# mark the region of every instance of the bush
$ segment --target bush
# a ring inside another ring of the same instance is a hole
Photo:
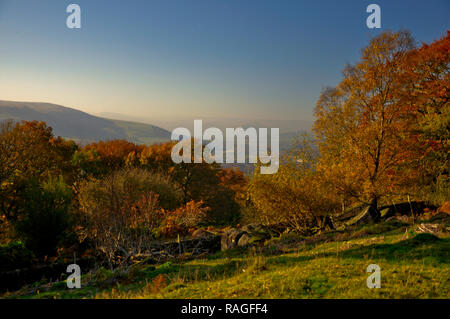
[[[163,224],[160,230],[160,234],[167,237],[172,237],[177,234],[181,235],[185,235],[192,229],[196,228],[202,223],[206,221],[207,217],[207,212],[209,208],[202,207],[203,202],[198,202],[190,201],[184,206],[180,207],[174,211],[170,212],[165,212]]]
[[[329,226],[327,217],[339,211],[340,207],[339,200],[317,168],[317,157],[313,143],[305,138],[300,149],[295,147],[281,157],[279,171],[274,175],[262,175],[257,168],[250,182],[248,192],[250,203],[245,211],[247,215],[244,220],[249,220],[266,225],[276,225],[282,228],[293,230],[299,233],[308,234],[319,231]]]
[[[181,202],[181,192],[178,186],[170,180],[167,176],[157,173],[153,173],[143,169],[123,169],[125,170],[116,171],[100,179],[92,178],[86,181],[81,182],[79,189],[79,200],[83,211],[88,212],[92,212],[100,210],[112,210],[120,208],[129,208],[145,194],[151,192],[158,195],[159,206],[165,209],[175,209]]]
[[[111,266],[127,261],[131,256],[139,254],[148,249],[156,231],[160,226],[163,219],[163,210],[173,210],[181,203],[181,193],[178,187],[166,176],[141,169],[125,169],[111,174],[101,179],[93,179],[85,181],[80,184],[78,197],[81,212],[85,219],[86,234],[92,239],[98,252],[107,258]]]
[[[41,184],[35,180],[31,180],[26,187],[22,194],[21,213],[20,218],[14,222],[14,226],[18,235],[23,241],[26,247],[34,252],[38,257],[54,255],[70,224],[71,220],[69,210],[72,198],[72,191],[70,187],[64,183],[62,177],[54,178],[50,177],[48,181]]]
[[[34,260],[34,256],[32,252],[26,248],[21,242],[12,242],[7,245],[0,245],[0,271],[5,271],[23,268],[31,266]]]
[[[450,179],[446,176],[439,176],[433,184],[422,186],[421,193],[421,197],[425,199],[428,203],[437,206],[439,206],[450,198]]]

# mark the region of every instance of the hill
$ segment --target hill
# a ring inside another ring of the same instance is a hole
[[[0,121],[11,119],[17,121],[25,120],[30,121],[34,120],[41,121],[45,121],[47,125],[52,127],[55,135],[75,140],[81,143],[86,143],[103,140],[121,139],[125,139],[131,142],[143,144],[150,144],[158,142],[162,142],[170,140],[170,132],[154,125],[132,122],[108,119],[91,115],[81,111],[59,105],[47,103],[23,102],[0,101]]]

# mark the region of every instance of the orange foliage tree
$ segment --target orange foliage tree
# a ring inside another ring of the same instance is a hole
[[[183,202],[185,205],[192,200],[198,202],[202,201],[206,207],[209,207],[208,215],[211,222],[220,223],[227,223],[235,221],[238,219],[240,209],[236,197],[237,192],[233,188],[233,180],[232,175],[238,173],[225,173],[218,164],[209,164],[203,161],[202,163],[193,163],[193,151],[191,152],[192,156],[192,163],[183,163],[177,164],[172,161],[171,153],[174,142],[167,142],[169,143],[157,144],[145,147],[140,154],[139,163],[147,169],[167,173],[181,188],[183,195]],[[234,181],[241,183],[240,178],[236,174]]]
[[[406,85],[402,95],[403,103],[410,105],[416,116],[416,129],[424,146],[424,153],[421,162],[421,180],[418,181],[418,185],[425,185],[438,182],[439,179],[447,180],[448,184],[450,149],[450,76],[449,72],[450,64],[450,30],[446,35],[429,45],[425,44],[411,52],[404,66],[404,76],[402,80]]]
[[[73,153],[77,150],[78,146],[72,141],[67,141],[59,137],[54,137],[51,128],[47,127],[45,123],[36,121],[30,122],[23,121],[22,123],[4,122],[2,125],[0,135],[0,208],[2,213],[9,219],[16,219],[18,204],[21,200],[21,192],[25,187],[28,180],[32,178],[42,181],[46,180],[50,176],[54,176],[63,175],[68,181],[72,182],[72,167],[71,160]]]
[[[95,143],[90,144],[85,146],[83,150],[87,152],[91,151],[95,151],[99,157],[106,167],[110,170],[118,169],[124,167],[128,159],[141,153],[145,146],[135,144],[124,140],[112,140],[110,141],[102,141]]]
[[[410,52],[414,49],[413,40],[407,31],[394,33],[386,32],[372,39],[370,43],[363,51],[360,61],[344,70],[344,79],[337,87],[325,90],[318,101],[315,113],[317,120],[313,128],[319,139],[321,158],[318,167],[343,196],[349,196],[372,205],[372,216],[376,219],[380,216],[377,209],[379,200],[386,195],[401,192],[401,186],[409,179],[414,179],[420,172],[414,169],[423,152],[420,136],[415,130],[415,107],[403,99],[406,85],[405,78],[405,65],[408,61]]]
[[[257,209],[257,213],[252,212],[251,219],[262,224],[269,225],[280,231],[291,230],[305,234],[310,234],[330,227],[331,220],[329,216],[339,211],[340,204],[331,187],[316,168],[318,157],[314,139],[306,134],[289,150],[280,157],[280,166],[278,172],[272,175],[262,175],[257,168],[249,184],[247,192],[250,204]]]

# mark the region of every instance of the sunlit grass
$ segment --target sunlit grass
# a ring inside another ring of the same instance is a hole
[[[266,246],[247,250],[239,249],[221,252],[206,258],[180,262],[171,262],[156,266],[140,265],[114,272],[103,270],[98,274],[88,274],[83,277],[83,289],[68,290],[63,282],[34,289],[25,289],[13,294],[7,294],[3,297],[49,298],[296,298],[450,298],[450,265],[449,260],[450,238],[439,238],[426,234],[417,235],[400,232],[396,232],[341,241],[334,241],[309,245],[301,242],[285,244],[281,241],[268,242]],[[366,281],[369,274],[366,270],[369,264],[378,264],[381,268],[381,289],[367,289]]]

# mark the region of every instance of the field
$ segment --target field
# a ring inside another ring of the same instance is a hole
[[[67,289],[65,281],[51,283],[37,282],[18,291],[5,293],[2,298],[179,298],[183,299],[214,298],[289,298],[297,299],[308,298],[450,298],[450,235],[436,235],[425,233],[416,234],[414,226],[391,220],[380,224],[363,226],[350,232],[332,232],[305,238],[294,235],[287,235],[271,239],[256,247],[244,248],[240,247],[200,258],[192,259],[188,256],[160,264],[141,262],[129,267],[110,271],[102,268],[93,273],[83,274],[81,289]],[[381,289],[368,289],[366,282],[369,275],[366,270],[369,264],[378,264],[381,269]]]

